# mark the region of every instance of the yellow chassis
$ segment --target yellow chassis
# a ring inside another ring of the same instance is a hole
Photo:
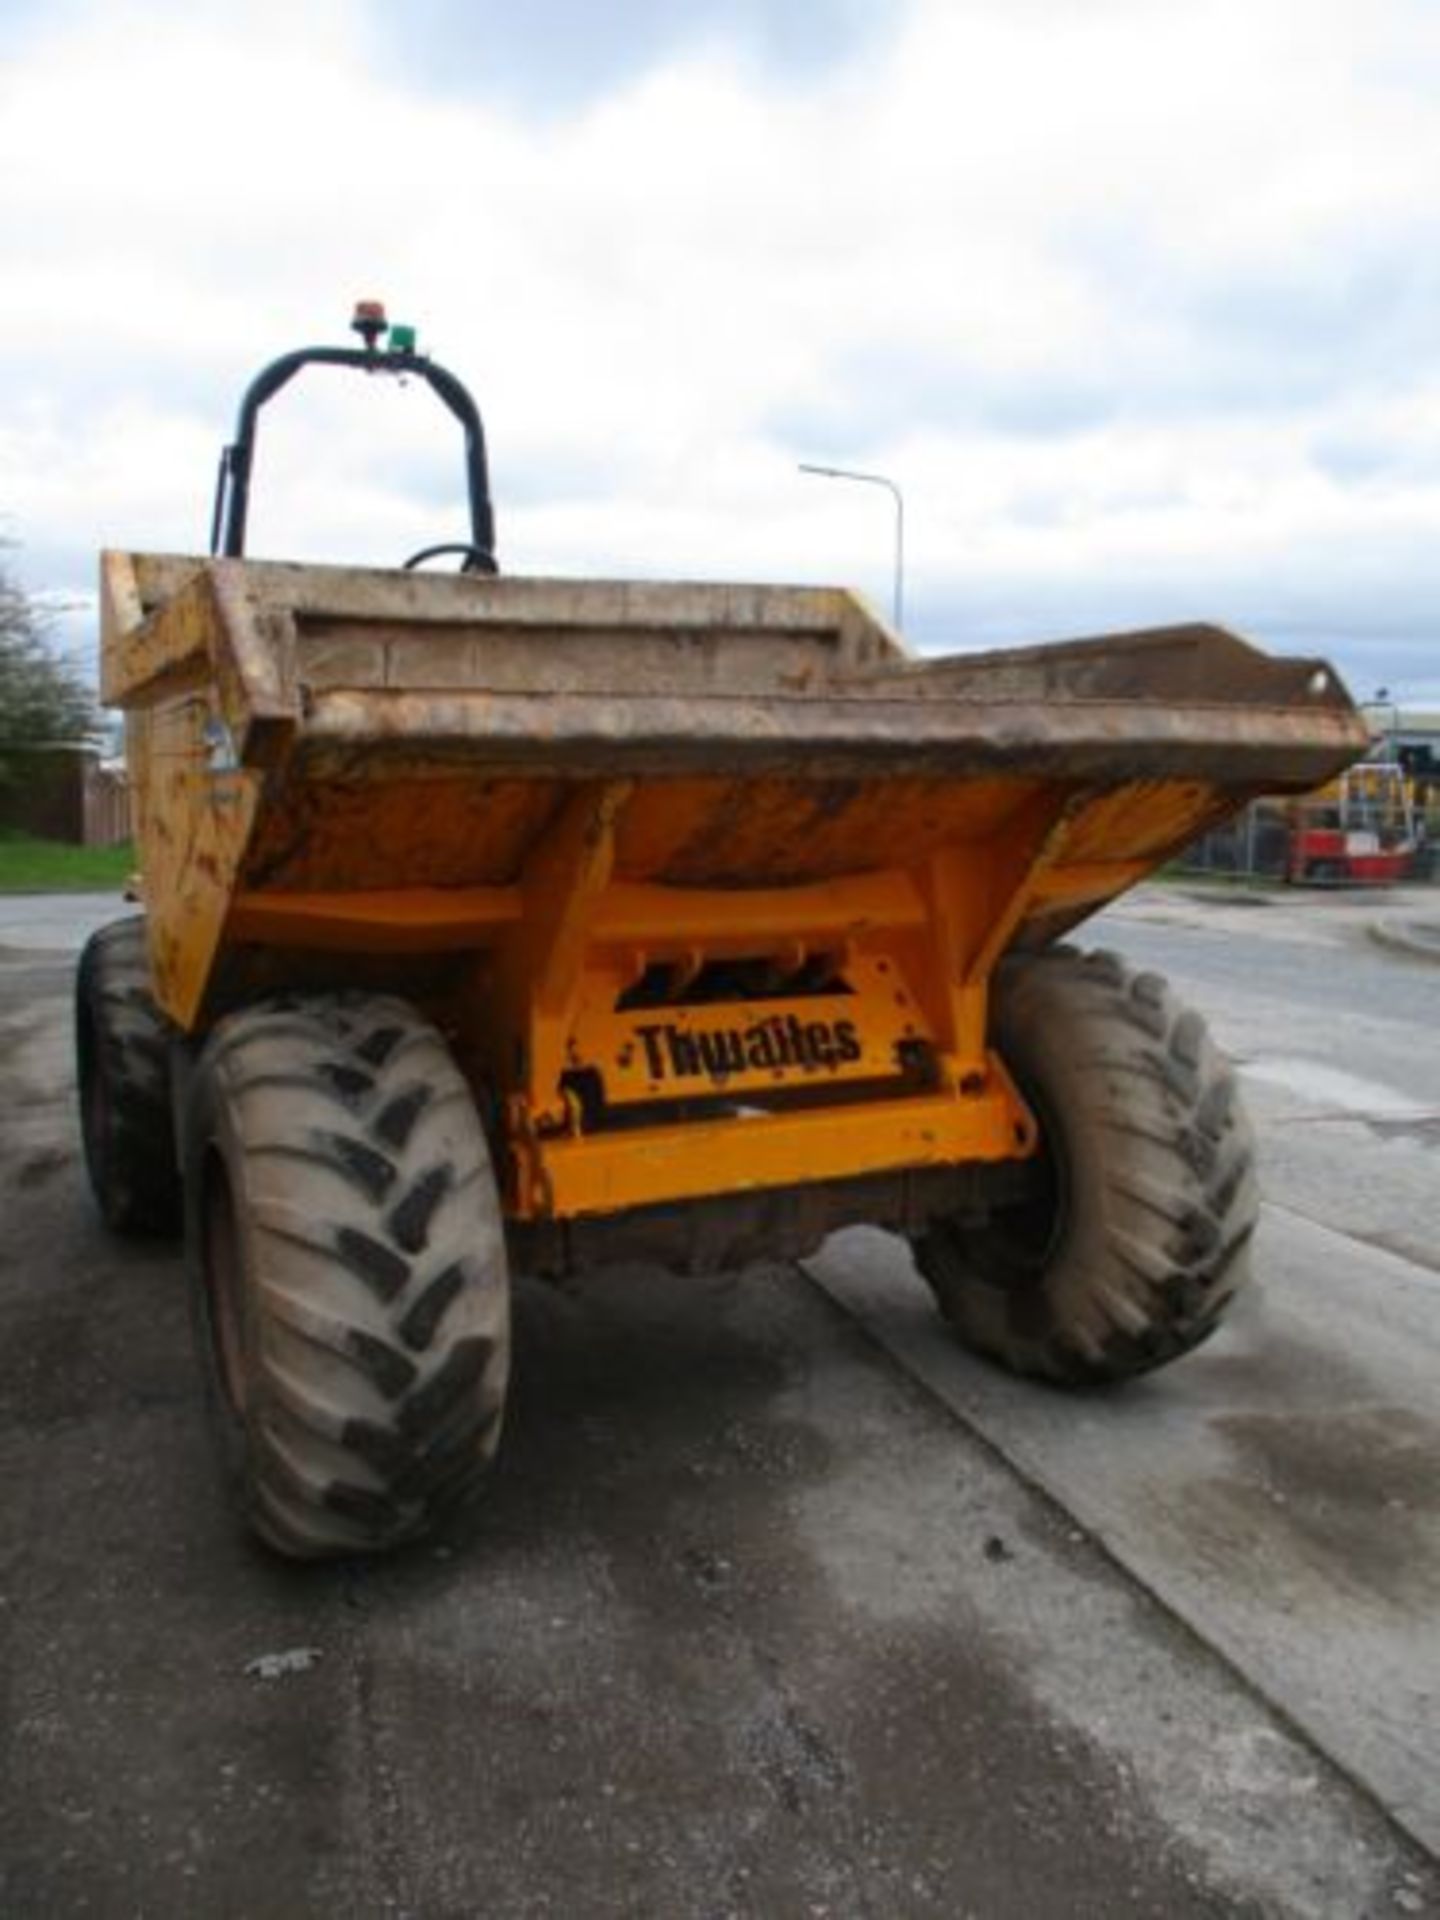
[[[301,982],[391,987],[415,995],[447,1032],[475,1086],[495,1098],[507,1208],[517,1222],[560,1221],[712,1196],[898,1171],[1018,1159],[1035,1150],[1036,1122],[986,1039],[991,976],[1012,944],[1044,945],[1259,791],[1304,790],[1352,758],[1365,730],[1339,683],[1319,663],[1270,661],[1219,629],[1191,628],[979,659],[914,662],[853,597],[835,591],[446,579],[113,554],[102,563],[104,694],[126,711],[156,998],[179,1032],[199,1037],[236,999]]]
[[[226,932],[229,942],[337,953],[477,950],[473,987],[450,1010],[466,1054],[481,1056],[488,1084],[504,1088],[510,1210],[517,1219],[561,1218],[709,1195],[897,1169],[1024,1157],[1035,1146],[1035,1122],[996,1055],[985,1046],[989,977],[1023,912],[1040,900],[1077,899],[1098,883],[1091,868],[1054,871],[1070,818],[1025,812],[981,860],[940,854],[915,871],[901,868],[778,891],[690,891],[615,881],[615,825],[633,789],[611,782],[578,791],[513,888],[339,896],[239,894]],[[773,961],[777,977],[794,976],[809,956],[823,956],[839,991],[693,1004],[673,997],[647,1008],[622,1010],[616,1004],[655,966],[665,971],[674,997],[715,960]],[[741,1115],[588,1131],[583,1102],[566,1082],[589,1071],[600,1076],[607,1112],[722,1098]],[[925,1092],[903,1073],[905,1058],[921,1061]],[[782,1102],[800,1090],[824,1103],[790,1110]]]

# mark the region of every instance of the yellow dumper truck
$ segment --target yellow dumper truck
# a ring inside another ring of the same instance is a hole
[[[1066,1384],[1110,1381],[1171,1361],[1207,1338],[1245,1277],[1257,1206],[1252,1140],[1229,1066],[1160,976],[1060,943],[1079,923],[1254,795],[1311,789],[1364,751],[1367,731],[1335,674],[1318,661],[1268,658],[1220,628],[1198,625],[1005,652],[916,659],[858,598],[840,589],[500,577],[480,416],[462,384],[363,306],[360,345],[303,349],[269,366],[250,387],[221,467],[210,558],[110,551],[102,559],[103,697],[125,711],[144,910],[97,933],[78,970],[77,1045],[85,1153],[99,1208],[118,1232],[185,1231],[199,1360],[225,1475],[242,1513],[272,1547],[300,1557],[386,1548],[422,1534],[481,1480],[501,1432],[509,1367],[508,1272],[564,1277],[609,1261],[656,1261],[680,1273],[807,1250],[844,1223],[873,1222],[905,1236],[959,1339],[1014,1370]],[[319,362],[428,383],[462,426],[469,535],[388,571],[281,564],[243,557],[259,409],[299,370]],[[418,570],[449,551],[458,571]]]

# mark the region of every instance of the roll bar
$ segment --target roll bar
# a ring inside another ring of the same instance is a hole
[[[259,411],[306,365],[347,366],[369,374],[416,375],[425,380],[463,427],[465,443],[465,467],[470,513],[470,542],[475,571],[497,573],[493,508],[490,496],[484,430],[475,400],[457,376],[415,349],[413,329],[389,325],[379,302],[360,302],[350,325],[365,340],[362,347],[303,347],[275,359],[252,380],[240,404],[234,441],[221,451],[209,546],[214,556],[242,557],[244,553],[251,479]],[[379,343],[388,332],[389,345]]]

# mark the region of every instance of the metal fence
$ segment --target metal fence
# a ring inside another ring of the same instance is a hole
[[[1384,880],[1440,883],[1440,794],[1438,790],[1428,807],[1417,811],[1412,832],[1402,841],[1389,834],[1381,823],[1370,825],[1360,819],[1351,822],[1350,838],[1363,848],[1351,872],[1344,871],[1342,861],[1299,857],[1301,833],[1313,840],[1335,829],[1334,806],[1320,799],[1283,805],[1271,800],[1255,801],[1232,820],[1206,833],[1185,849],[1174,865],[1182,873],[1257,882],[1310,879],[1314,884],[1384,884]]]

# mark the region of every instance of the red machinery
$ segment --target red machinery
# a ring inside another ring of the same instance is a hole
[[[1312,795],[1288,804],[1290,832],[1286,876],[1291,883],[1342,885],[1394,885],[1408,876],[1419,844],[1411,785],[1402,766],[1389,758],[1361,762]]]

